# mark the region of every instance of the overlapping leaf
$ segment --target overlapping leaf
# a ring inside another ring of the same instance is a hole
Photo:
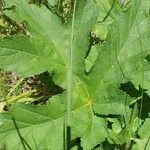
[[[148,74],[150,70],[149,63],[145,58],[149,53],[150,49],[148,44],[149,36],[149,15],[145,14],[145,6],[144,2],[137,1],[133,1],[131,7],[124,12],[119,13],[115,18],[115,22],[111,28],[105,45],[98,55],[98,57],[94,65],[87,75],[85,65],[85,57],[89,44],[89,33],[95,23],[100,12],[95,3],[90,0],[84,1],[77,1],[74,35],[73,60],[73,100],[72,113],[73,119],[72,138],[81,137],[81,143],[84,149],[91,149],[98,144],[105,140],[107,136],[104,120],[96,117],[93,112],[104,115],[113,114],[122,115],[126,113],[125,104],[126,96],[119,88],[121,83],[131,80],[135,84],[136,88],[140,84],[143,88],[150,89],[149,84],[150,80]],[[27,0],[22,0],[18,1],[14,0],[6,0],[7,6],[15,5],[15,10],[4,11],[6,14],[17,21],[23,21],[27,24],[27,28],[30,33],[30,37],[19,35],[9,38],[0,39],[0,68],[17,72],[19,75],[27,77],[33,75],[41,73],[45,71],[53,72],[53,78],[55,82],[65,88],[66,86],[67,60],[67,53],[70,48],[71,23],[63,25],[58,17],[44,7],[39,8],[33,5],[29,5]],[[19,149],[23,149],[19,138],[18,139],[14,138],[18,135],[15,127],[14,126],[11,116],[12,114],[16,121],[22,136],[33,149],[36,149],[36,145],[40,149],[63,149],[63,122],[66,109],[64,105],[66,97],[61,95],[60,96],[50,100],[48,105],[39,107],[35,106],[15,105],[11,110],[11,115],[7,114],[2,115],[3,117],[3,123],[0,129],[1,145],[6,145],[9,149],[17,147]],[[96,131],[98,131],[100,135],[95,135]],[[142,17],[144,13],[146,17]]]
[[[67,24],[66,26],[62,25],[58,17],[44,7],[40,8],[28,4],[27,1],[11,1],[7,0],[8,6],[15,5],[15,10],[4,12],[9,16],[11,16],[14,20],[19,21],[24,20],[27,24],[27,28],[30,33],[30,37],[27,37],[20,35],[9,38],[1,39],[1,68],[9,70],[15,71],[22,76],[29,76],[44,72],[45,71],[54,72],[53,77],[55,82],[65,85],[67,59],[66,55],[70,46],[70,35],[71,25]],[[88,37],[90,29],[96,20],[99,12],[93,2],[83,1],[78,3],[76,17],[75,34],[74,61],[73,67],[74,73],[74,83],[76,83],[74,94],[75,100],[73,104],[73,126],[73,138],[82,137],[88,131],[95,128],[103,129],[103,127],[95,125],[98,121],[94,124],[93,119],[93,113],[91,108],[90,101],[86,98],[87,94],[82,86],[83,83],[79,77],[84,74],[84,59],[87,47],[88,47]],[[65,108],[63,105],[64,112],[62,111],[58,112],[57,107],[60,109],[60,105],[55,98],[54,106],[51,102],[45,107],[42,106],[37,108],[30,106],[19,105],[12,107],[11,115],[13,115],[16,121],[22,136],[33,150],[36,146],[41,149],[54,149],[63,149],[63,133],[64,121],[63,123]],[[4,116],[3,124],[1,128],[1,137],[7,137],[1,139],[1,145],[6,145],[9,150],[13,147],[23,148],[19,139],[12,138],[18,135],[12,121],[12,117],[8,115]],[[106,133],[99,138],[95,144],[99,143],[101,138],[103,141],[107,135]],[[23,113],[24,117],[18,114],[18,110]],[[63,103],[65,103],[65,98],[62,97]],[[11,143],[9,139],[15,139],[11,141]],[[56,114],[58,117],[54,118]],[[94,146],[92,143],[90,147]],[[41,137],[42,134],[44,138]],[[46,115],[50,114],[50,116]],[[101,120],[99,120],[100,124]],[[32,130],[32,134],[30,134]]]
[[[144,124],[140,129],[139,133],[140,139],[137,139],[136,143],[134,144],[132,149],[134,150],[138,150],[143,149],[148,150],[150,147],[150,131],[149,133],[150,129],[149,131],[150,123],[150,119],[149,118],[147,119],[146,120]]]
[[[123,94],[119,91],[117,87],[119,87],[121,82],[125,82],[129,81],[133,82],[136,87],[141,86],[145,89],[149,90],[150,76],[149,77],[150,68],[150,64],[145,58],[150,53],[150,49],[148,44],[149,36],[149,15],[147,15],[145,8],[146,3],[142,2],[135,1],[133,2],[134,8],[130,7],[125,13],[121,13],[117,15],[114,23],[110,30],[106,44],[102,51],[100,51],[99,55],[95,64],[90,73],[88,78],[89,82],[89,92],[94,102],[96,102],[95,107],[95,111],[101,113],[104,107],[106,106],[108,107],[110,111],[114,107],[119,111],[117,107],[119,101],[120,103],[120,110],[124,110],[121,104],[123,101]],[[103,107],[102,102],[99,107],[97,103],[98,99],[104,100],[104,105]],[[90,82],[92,79],[92,85]],[[145,17],[142,16],[145,15]],[[105,109],[108,112],[109,112]]]

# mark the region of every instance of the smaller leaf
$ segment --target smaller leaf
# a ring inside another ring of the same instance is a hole
[[[133,146],[132,150],[149,150],[150,148],[150,118],[149,118],[147,119],[146,119],[142,127],[140,128],[139,133],[140,139],[135,142],[137,143]]]
[[[82,138],[81,136],[81,142],[83,149],[87,150],[91,150],[95,145],[97,145],[102,142],[107,138],[106,123],[104,119],[96,117],[95,115],[93,118],[93,125],[91,121],[91,129],[89,130],[88,131]]]

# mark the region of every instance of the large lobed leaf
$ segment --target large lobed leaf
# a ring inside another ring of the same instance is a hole
[[[127,13],[121,12],[115,16],[115,20],[109,31],[108,38],[105,45],[99,53],[96,61],[87,75],[85,64],[85,57],[89,42],[89,33],[93,26],[96,22],[99,15],[100,11],[96,4],[90,0],[85,1],[83,0],[77,2],[76,15],[75,20],[73,56],[73,94],[72,115],[73,119],[72,138],[81,137],[81,144],[85,150],[92,148],[103,141],[107,138],[106,124],[104,119],[96,117],[94,113],[105,115],[114,114],[121,115],[125,115],[128,102],[125,106],[125,101],[126,95],[119,88],[122,82],[132,81],[137,88],[139,84],[148,90],[150,89],[149,85],[150,79],[148,75],[150,71],[150,64],[145,58],[150,52],[148,41],[149,39],[149,15],[148,17],[145,8],[146,3],[138,1],[133,1],[130,7],[125,11]],[[29,5],[27,0],[22,0],[18,1],[14,0],[6,0],[7,6],[15,5],[15,10],[4,11],[6,14],[16,21],[22,21],[26,22],[28,31],[30,32],[30,37],[19,35],[8,38],[0,39],[0,68],[7,70],[15,71],[17,73],[21,76],[27,77],[41,73],[45,71],[53,72],[53,78],[56,83],[66,88],[67,59],[67,53],[70,48],[70,42],[71,22],[63,25],[58,17],[44,7],[38,7],[34,5]],[[65,92],[64,94],[51,98],[46,106],[34,106],[17,104],[12,107],[9,114],[1,114],[2,118],[2,125],[0,129],[0,142],[2,146],[6,145],[8,149],[16,148],[21,149],[23,148],[19,138],[17,139],[17,132],[11,117],[11,114],[15,119],[23,138],[25,139],[32,149],[36,149],[36,145],[40,149],[63,149],[63,137],[64,117],[66,112],[65,103],[66,99]],[[130,97],[128,101],[132,100]]]

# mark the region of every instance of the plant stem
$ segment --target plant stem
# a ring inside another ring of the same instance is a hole
[[[130,120],[130,124],[133,125],[134,121],[138,115],[138,102],[136,102],[133,107],[131,116]]]
[[[130,128],[132,128],[134,123],[134,120],[137,118],[138,114],[138,102],[136,102],[133,107],[130,120],[129,125],[130,123]],[[125,150],[129,150],[131,146],[132,141],[130,140],[131,141],[127,141],[125,146]]]
[[[143,100],[144,92],[143,88],[144,84],[144,61],[143,46],[141,36],[140,30],[138,24],[136,19],[136,21],[137,31],[139,36],[139,40],[141,55],[141,62],[142,66],[141,71],[141,87],[142,91],[141,96],[141,101],[140,106],[139,117],[141,117],[143,105]]]
[[[71,36],[70,49],[69,49],[67,54],[68,56],[68,61],[67,76],[67,105],[66,103],[67,107],[66,125],[65,130],[66,130],[65,133],[65,149],[68,150],[70,149],[71,135],[71,128],[72,112],[71,108],[72,102],[72,78],[73,80],[72,75],[72,70],[73,64],[72,66],[73,59],[72,61],[73,57],[73,53],[74,41],[74,34],[75,18],[76,2],[76,0],[74,2],[73,14],[72,19],[72,23]]]
[[[24,150],[28,150],[27,149],[24,142],[18,127],[14,117],[10,114],[12,118],[12,120],[16,129],[18,135],[21,143],[23,147]]]
[[[36,92],[36,90],[32,90],[25,93],[22,93],[19,95],[13,97],[9,99],[3,100],[7,102],[7,105],[17,101],[22,98],[23,98],[27,97]]]
[[[21,83],[23,82],[24,78],[20,78],[22,79],[18,80],[16,84],[10,91],[7,95],[6,97],[9,98],[7,97],[11,97],[10,96]]]

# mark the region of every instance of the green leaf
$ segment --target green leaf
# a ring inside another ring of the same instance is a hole
[[[140,139],[137,140],[135,145],[134,145],[132,149],[135,150],[139,150],[143,149],[147,150],[150,149],[150,128],[149,130],[150,126],[150,118],[149,118],[147,119],[146,119],[144,123],[140,129],[139,132]]]
[[[128,9],[117,14],[113,23],[110,27],[106,42],[102,49],[98,53],[97,58],[89,72],[86,72],[85,57],[89,44],[89,34],[101,13],[101,11],[93,1],[89,0],[83,1],[77,1],[77,5],[75,17],[73,52],[72,58],[73,58],[72,70],[73,76],[71,85],[73,90],[72,95],[73,99],[72,106],[72,139],[79,137],[81,138],[81,143],[85,150],[90,149],[102,142],[107,138],[106,127],[104,120],[95,116],[95,114],[100,115],[126,115],[126,109],[130,104],[125,102],[130,102],[133,98],[129,97],[119,89],[121,83],[132,81],[137,88],[139,84],[149,91],[150,79],[148,75],[150,70],[149,62],[144,58],[150,53],[149,38],[149,15],[145,14],[145,1],[133,1]],[[72,27],[71,22],[63,24],[58,16],[43,6],[39,7],[33,5],[29,5],[27,0],[6,0],[7,7],[15,5],[15,10],[6,10],[5,14],[17,21],[24,21],[30,34],[30,38],[20,34],[7,38],[0,39],[0,68],[7,70],[14,71],[21,76],[27,77],[41,73],[48,70],[52,75],[54,82],[66,89],[68,60],[67,53],[70,48],[71,32]],[[11,115],[15,118],[17,125],[22,136],[33,149],[46,149],[63,149],[63,136],[64,120],[66,113],[66,94],[64,91],[64,95],[57,96],[50,99],[48,104],[44,106],[36,106],[16,104],[11,108],[10,113],[2,114],[3,118],[3,123],[0,129],[0,145],[6,145],[8,149],[23,149],[22,145],[15,126],[12,120]],[[126,138],[127,140],[129,134],[125,132],[124,135],[120,135],[121,139]]]
[[[0,141],[0,146],[5,146],[8,150],[14,148],[23,149],[22,145],[19,138],[16,128],[12,120],[13,116],[21,134],[24,139],[32,149],[36,149],[36,145],[40,149],[46,149],[53,150],[53,148],[58,149],[63,149],[64,120],[64,116],[66,111],[65,107],[64,102],[65,97],[63,95],[59,95],[52,98],[47,105],[41,106],[34,106],[19,104],[13,106],[8,114],[1,114],[1,121],[0,136],[1,134]],[[73,139],[80,136],[83,142],[83,146],[87,149],[87,146],[94,147],[98,143],[102,142],[107,136],[105,129],[106,125],[103,119],[98,118],[94,116],[92,111],[90,107],[86,104],[85,105],[79,106],[75,108],[72,113],[73,121],[73,126],[72,130],[73,134]],[[97,132],[102,134],[100,135],[98,134],[96,135],[97,130],[100,130]],[[86,142],[89,140],[90,144]],[[90,139],[94,139],[91,142]],[[21,111],[21,116],[20,114]]]
[[[141,139],[145,138],[149,138],[150,134],[150,129],[149,131],[150,123],[150,118],[149,118],[145,120],[144,125],[140,128],[139,133]]]
[[[59,37],[64,34],[63,29],[60,24],[62,24],[61,23],[57,16],[56,16],[49,11],[44,6],[40,8],[34,5],[29,5],[27,0],[23,1],[19,1],[7,0],[6,3],[8,7],[14,5],[15,5],[15,10],[9,11],[4,12],[13,19],[20,22],[24,21],[27,26],[27,28],[30,33],[30,37],[21,36],[21,35],[9,38],[2,39],[0,40],[1,50],[0,56],[1,60],[0,67],[4,69],[9,70],[16,71],[19,75],[24,76],[29,76],[41,73],[48,70],[52,71],[57,68],[58,64],[62,67],[60,68],[65,68],[65,65],[62,56],[58,53],[61,53],[57,46],[60,45],[61,47],[61,41],[63,41]]]
[[[148,41],[150,37],[149,30],[149,23],[150,17],[145,15],[145,3],[140,1],[132,1],[132,5],[124,12],[119,13],[115,18],[113,25],[111,25],[110,31],[108,35],[108,38],[104,47],[100,52],[96,61],[94,65],[91,69],[88,78],[88,84],[89,92],[94,103],[96,103],[94,108],[97,113],[101,113],[102,109],[98,105],[102,106],[102,103],[110,105],[106,111],[112,113],[110,108],[118,108],[113,113],[119,113],[124,112],[123,105],[125,104],[121,103],[126,99],[123,100],[124,96],[118,89],[120,87],[120,83],[124,83],[128,81],[132,81],[137,89],[140,84],[144,89],[149,90],[150,76],[148,75],[150,71],[150,63],[144,59],[150,52]],[[101,104],[98,102],[101,98]],[[116,106],[119,102],[119,107]],[[146,17],[141,17],[144,15]]]
[[[104,141],[105,140],[107,136],[107,132],[105,128],[106,128],[106,124],[105,120],[97,117],[93,117],[93,119],[91,123],[91,125],[92,127],[85,133],[81,139],[82,143],[81,144],[83,148],[83,149],[87,150],[91,150],[93,148],[97,145]]]
[[[52,149],[52,147],[56,147],[58,150],[61,146],[62,148],[63,140],[63,119],[65,110],[62,102],[62,105],[61,103],[61,99],[58,98],[60,97],[54,97],[56,98],[52,98],[48,105],[42,106],[36,107],[38,106],[33,106],[17,104],[12,107],[9,114],[4,114],[3,118],[2,119],[2,124],[0,130],[0,135],[1,133],[0,140],[0,145],[2,146],[6,146],[7,149],[16,149],[16,147],[19,149],[23,149],[22,145],[15,126],[12,120],[12,117],[14,117],[22,137],[23,137],[30,146],[32,149],[36,149],[36,144],[39,150],[40,149]]]
[[[94,64],[96,59],[97,59],[98,53],[98,51],[101,49],[98,49],[99,47],[98,48],[95,46],[91,48],[91,51],[88,56],[85,60],[86,71],[89,72],[89,71]]]

